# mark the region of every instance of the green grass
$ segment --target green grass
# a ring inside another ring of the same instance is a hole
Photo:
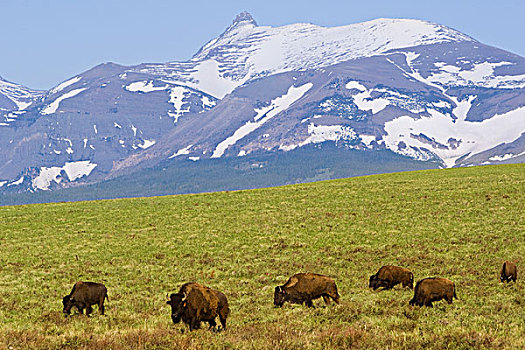
[[[391,174],[246,191],[166,197],[0,207],[0,348],[78,349],[247,348],[318,349],[334,348],[407,349],[525,348],[525,285],[523,281],[525,242],[525,165],[509,165]],[[204,330],[182,333],[183,325],[172,325],[166,295],[188,281],[197,281],[224,292],[228,296],[232,310],[227,331],[217,334]],[[450,306],[441,300],[433,309],[408,306],[412,291],[398,287],[391,291],[373,292],[367,288],[368,277],[384,264],[400,265],[413,270],[416,280],[430,276],[441,276],[455,281],[459,299]],[[341,305],[326,307],[318,300],[315,309],[287,304],[281,309],[273,308],[273,289],[293,274],[302,271],[322,273],[335,278],[342,299]],[[104,282],[108,288],[109,300],[106,304],[106,316],[100,316],[96,307],[92,317],[75,316],[65,319],[61,312],[61,299],[78,279]],[[499,284],[499,270],[505,258],[518,264],[518,284]]]

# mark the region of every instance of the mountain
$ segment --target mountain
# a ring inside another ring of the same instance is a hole
[[[365,173],[384,171],[373,152],[387,152],[420,163],[420,168],[464,166],[525,161],[525,58],[484,44],[464,34],[444,26],[424,21],[407,19],[381,19],[339,27],[328,28],[304,23],[277,27],[259,26],[249,13],[244,12],[218,37],[207,43],[188,61],[138,65],[129,67],[107,63],[80,74],[45,92],[35,91],[2,80],[0,87],[0,110],[6,121],[0,125],[0,188],[4,193],[49,190],[122,178],[168,168],[183,169],[191,162],[193,171],[207,160],[230,167],[233,159],[245,157],[276,157],[299,154],[286,159],[320,159],[317,154],[331,148],[318,146],[329,143],[348,153],[362,152],[371,162]],[[298,173],[281,182],[286,183],[308,180]],[[305,162],[312,168],[321,164]]]

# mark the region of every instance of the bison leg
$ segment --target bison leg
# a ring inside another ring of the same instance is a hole
[[[314,307],[313,303],[311,299],[307,300],[306,299],[305,304],[308,308],[309,307],[313,308]]]
[[[104,307],[104,297],[102,297],[101,300],[100,299],[98,305],[101,315],[104,315],[105,308]]]
[[[105,295],[106,294],[102,295],[99,299],[98,305],[100,313],[102,314],[100,315],[104,315],[104,305]]]
[[[330,305],[331,302],[329,297],[328,294],[323,294],[322,297],[325,303],[325,304]]]
[[[200,321],[196,319],[193,319],[190,323],[189,325],[190,329],[190,331],[192,331],[196,329],[200,329]]]
[[[223,330],[226,330],[226,316],[224,316],[221,314],[219,314],[219,317],[222,327]]]
[[[86,315],[88,316],[92,313],[93,309],[92,309],[91,305],[87,305],[86,310]]]
[[[215,329],[217,324],[216,323],[215,319],[212,319],[207,321],[209,324],[209,330],[214,329]]]

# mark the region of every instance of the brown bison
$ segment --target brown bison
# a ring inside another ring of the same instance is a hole
[[[412,272],[405,268],[400,267],[396,266],[387,265],[380,268],[378,272],[374,275],[370,276],[369,283],[369,287],[375,290],[379,288],[390,289],[396,285],[402,283],[403,287],[408,287],[413,290],[413,283],[414,277]]]
[[[103,284],[92,282],[86,282],[80,281],[75,283],[70,294],[63,297],[63,311],[66,315],[69,315],[72,307],[76,307],[82,315],[85,307],[86,311],[86,315],[90,315],[93,310],[91,306],[97,304],[100,312],[104,316],[104,303],[105,299],[108,299],[107,293],[107,289]]]
[[[226,321],[230,311],[226,296],[222,293],[195,282],[192,282],[182,285],[178,293],[172,293],[166,303],[171,306],[172,313],[171,314],[172,321],[176,324],[182,321],[189,326],[190,331],[200,328],[200,324],[204,321],[209,323],[209,329],[215,329],[216,325],[215,319],[218,315],[223,329],[226,330]]]
[[[503,282],[507,282],[512,281],[516,282],[517,278],[517,268],[515,263],[509,261],[505,261],[501,270],[500,277],[500,281]]]
[[[444,299],[450,304],[453,302],[453,298],[457,299],[455,283],[445,278],[433,277],[420,280],[415,284],[414,296],[409,303],[411,305],[426,306],[433,307],[432,302]]]
[[[289,278],[289,279],[284,285],[275,287],[274,298],[274,305],[280,307],[286,302],[300,304],[304,304],[309,307],[313,307],[312,300],[322,297],[326,304],[330,304],[330,297],[338,304],[339,302],[339,296],[335,282],[332,278],[323,275],[311,273],[298,273]]]

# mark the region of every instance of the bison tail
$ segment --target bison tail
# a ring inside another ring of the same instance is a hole
[[[459,299],[456,294],[456,287],[454,283],[453,296],[455,299]]]
[[[107,292],[105,295],[105,298],[108,302],[109,300],[109,298]]]
[[[411,271],[410,274],[409,285],[410,289],[413,289],[414,277],[413,273]]]

